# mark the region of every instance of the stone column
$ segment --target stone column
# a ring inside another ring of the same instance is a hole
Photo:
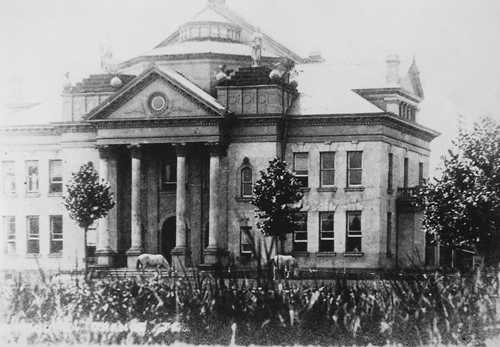
[[[219,188],[218,182],[220,178],[220,164],[221,148],[217,143],[209,146],[210,159],[209,164],[209,238],[209,242],[208,246],[205,250],[205,255],[204,260],[206,265],[212,265],[217,262],[217,258],[219,222],[220,209],[219,208],[219,196],[218,192]]]
[[[107,215],[99,220],[97,235],[97,245],[96,249],[97,265],[105,267],[109,267],[113,265],[113,261],[115,253],[112,246],[112,241],[113,237],[111,227],[113,214],[116,213],[116,206],[109,211]],[[112,198],[116,199],[116,178],[112,177],[111,172],[116,173],[112,166],[116,164],[116,160],[113,155],[112,150],[109,146],[103,146],[98,148],[99,152],[99,173],[100,179],[108,182],[111,186],[111,191],[114,193]]]
[[[176,144],[175,146],[177,158],[176,185],[176,245],[172,252],[172,259],[173,265],[176,270],[183,270],[186,266],[186,258],[187,254],[186,239],[186,176],[187,175],[186,168],[186,144]]]
[[[141,203],[140,199],[141,183],[141,149],[139,145],[129,146],[131,155],[131,246],[127,253],[127,266],[130,268],[135,268],[137,258],[142,252],[141,216]]]

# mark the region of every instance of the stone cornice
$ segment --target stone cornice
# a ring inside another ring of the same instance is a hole
[[[124,119],[102,120],[93,121],[92,124],[98,129],[110,129],[133,128],[179,127],[188,125],[193,126],[218,126],[223,122],[223,118],[203,117],[196,117],[180,117],[178,118],[174,117],[156,118],[152,117],[150,118]]]

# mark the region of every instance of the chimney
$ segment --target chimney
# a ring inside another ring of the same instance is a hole
[[[400,63],[399,56],[395,54],[393,54],[386,57],[386,83],[390,85],[399,84],[399,69]]]

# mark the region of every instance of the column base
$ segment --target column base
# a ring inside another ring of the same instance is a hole
[[[100,249],[96,251],[97,265],[99,267],[113,267],[115,258],[116,252],[110,249]]]
[[[137,267],[137,258],[143,253],[141,249],[139,248],[131,248],[126,252],[127,258],[127,268],[132,269],[136,269]]]
[[[185,247],[176,247],[171,251],[172,261],[171,266],[175,271],[180,272],[185,271],[187,268],[188,263],[187,265],[188,249]]]
[[[210,246],[210,245],[205,249],[204,254],[204,264],[205,266],[210,265],[215,265],[218,261],[219,260],[218,257],[219,250],[217,246]]]

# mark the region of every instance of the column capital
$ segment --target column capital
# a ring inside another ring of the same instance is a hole
[[[132,156],[133,157],[141,157],[142,155],[142,148],[141,144],[137,144],[137,143],[135,144],[131,144],[127,145],[127,150],[128,148],[130,152]]]
[[[114,146],[108,145],[97,145],[94,147],[98,150],[99,154],[99,157],[102,159],[109,159],[113,157],[116,151],[116,149]]]
[[[175,150],[177,156],[186,156],[187,151],[187,147],[186,143],[175,143],[172,145]]]
[[[222,156],[224,152],[224,148],[221,143],[215,142],[217,143],[206,143],[204,144],[208,150],[211,157],[212,156]]]

